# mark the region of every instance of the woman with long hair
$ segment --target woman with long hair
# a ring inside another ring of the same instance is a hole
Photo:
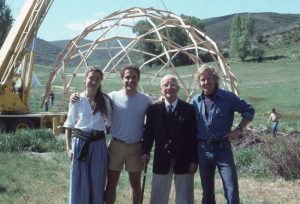
[[[68,116],[64,126],[66,129],[65,133],[66,141],[66,149],[68,157],[71,161],[70,191],[69,194],[70,204],[83,204],[87,203],[91,204],[100,203],[102,204],[104,199],[104,191],[106,182],[107,164],[107,146],[104,133],[106,125],[110,126],[111,112],[111,103],[109,97],[101,91],[101,84],[103,77],[103,72],[99,69],[94,67],[88,70],[84,78],[85,86],[85,90],[80,95],[80,99],[73,103],[69,104]]]

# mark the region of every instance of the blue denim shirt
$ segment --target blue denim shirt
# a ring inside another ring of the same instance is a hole
[[[251,121],[253,119],[255,111],[253,107],[244,100],[243,100],[231,92],[220,89],[217,89],[215,96],[214,103],[211,108],[211,109],[208,113],[207,119],[205,115],[205,110],[204,97],[203,93],[195,95],[192,100],[195,110],[197,121],[197,131],[198,129],[197,138],[200,139],[212,139],[217,140],[221,139],[228,134],[231,130],[234,118],[234,112],[240,112],[241,116],[246,118]]]

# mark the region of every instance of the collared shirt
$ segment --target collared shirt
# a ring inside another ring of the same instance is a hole
[[[80,95],[80,99],[74,103],[69,103],[69,107],[67,119],[64,124],[64,127],[74,129],[79,129],[83,131],[88,131],[95,130],[104,131],[105,129],[105,124],[109,126],[110,126],[111,120],[111,108],[109,100],[106,96],[105,99],[108,110],[108,118],[104,118],[103,116],[99,111],[95,114],[93,114],[93,111],[87,97],[86,97],[85,93],[81,93]]]
[[[192,100],[195,110],[197,121],[197,138],[206,140],[207,139],[211,139],[216,140],[221,139],[228,134],[231,130],[234,118],[234,112],[237,112],[241,114],[241,117],[244,117],[251,121],[253,119],[255,111],[253,107],[248,103],[231,92],[220,89],[217,89],[214,100],[214,102],[211,107],[208,111],[206,117],[205,110],[204,95],[203,93],[195,95]]]
[[[174,111],[176,107],[178,102],[178,98],[175,98],[177,99],[172,102],[172,103],[168,103],[167,99],[166,101],[165,99],[165,105],[167,112],[168,110],[168,108],[170,104],[172,104],[172,113]]]

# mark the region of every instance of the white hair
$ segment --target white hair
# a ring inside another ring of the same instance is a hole
[[[178,78],[174,75],[168,74],[162,77],[160,82],[161,86],[163,85],[163,81],[166,79],[174,79],[174,80],[178,86]]]

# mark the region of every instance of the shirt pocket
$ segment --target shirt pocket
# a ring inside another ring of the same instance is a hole
[[[223,106],[224,107],[221,107],[217,108],[214,115],[213,116],[212,120],[213,126],[217,129],[221,130],[228,125],[226,125],[230,120],[230,116],[229,112],[227,108]]]
[[[224,118],[228,116],[228,110],[224,107],[219,107],[221,108],[217,108],[215,112],[215,117],[218,118]]]

